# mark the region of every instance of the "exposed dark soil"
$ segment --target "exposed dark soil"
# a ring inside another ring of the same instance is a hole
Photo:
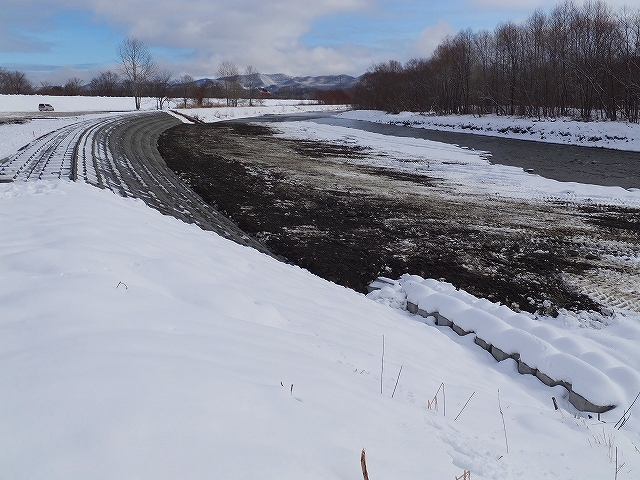
[[[546,299],[555,307],[584,310],[599,310],[598,302],[564,282],[563,274],[584,274],[598,267],[602,255],[618,255],[621,248],[637,252],[640,241],[640,211],[598,207],[594,208],[526,202],[458,191],[435,178],[405,174],[358,164],[354,161],[373,153],[359,147],[276,138],[268,126],[242,123],[179,125],[163,133],[159,141],[159,149],[168,166],[177,173],[207,202],[236,222],[243,230],[261,240],[272,252],[326,279],[362,292],[379,275],[396,278],[405,273],[443,279],[473,294],[532,312],[541,308]]]

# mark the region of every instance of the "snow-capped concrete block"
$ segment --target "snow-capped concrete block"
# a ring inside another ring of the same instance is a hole
[[[488,351],[492,350],[491,349],[491,344],[485,341],[481,338],[477,336],[476,336],[474,340],[474,342],[482,348]]]
[[[387,286],[394,286],[398,283],[391,279],[384,277],[379,277],[367,286],[367,293],[371,293],[372,291],[379,290]]]
[[[447,315],[454,323],[465,330],[475,332],[487,341],[489,341],[499,333],[510,329],[509,325],[500,319],[485,311],[476,308],[469,307],[460,311],[455,315]]]
[[[460,327],[454,323],[452,323],[451,327],[458,335],[463,336],[467,335],[468,334],[473,332],[469,331],[468,331]]]
[[[519,374],[528,374],[536,376],[537,370],[534,368],[529,367],[526,363],[521,360],[518,360],[518,366],[517,366]]]
[[[478,301],[472,301],[457,290],[429,281],[418,282],[413,277],[400,287],[407,286],[407,309],[413,313],[435,317],[437,326],[449,326],[459,335],[475,334],[474,342],[487,351],[499,362],[511,357],[516,361],[518,373],[534,375],[548,387],[563,386],[570,394],[570,401],[578,410],[598,413],[606,411],[620,404],[621,394],[620,390],[607,374],[576,356],[572,345],[568,352],[561,351],[552,343],[560,341],[531,319],[515,313],[503,306],[494,309],[492,304],[487,304],[484,310]]]
[[[558,382],[539,370],[536,370],[536,377],[543,383],[548,386],[553,387],[559,385],[559,382]]]
[[[490,352],[493,357],[499,362],[511,357],[511,355],[505,352],[494,345],[492,345],[491,348]]]
[[[452,327],[453,323],[447,318],[435,311],[434,315],[436,319],[436,323],[439,327],[440,326]]]
[[[417,314],[418,310],[418,308],[417,304],[407,301],[407,309],[410,313],[415,314]]]
[[[569,391],[569,401],[577,410],[582,411],[597,413],[603,413],[612,409],[616,407],[613,405],[607,405],[603,406],[594,404],[580,395],[573,391]]]

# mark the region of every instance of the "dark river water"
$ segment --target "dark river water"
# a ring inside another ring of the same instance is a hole
[[[307,113],[291,115],[270,115],[257,118],[245,119],[249,122],[264,121],[273,122],[296,121],[311,121],[323,124],[347,127],[385,135],[419,138],[451,144],[489,153],[488,159],[493,163],[519,167],[523,169],[547,178],[565,182],[574,182],[606,186],[619,186],[625,188],[640,188],[640,152],[632,152],[602,148],[564,145],[541,142],[487,136],[470,133],[449,132],[396,125],[380,124],[372,122],[339,118],[331,114],[323,113]]]

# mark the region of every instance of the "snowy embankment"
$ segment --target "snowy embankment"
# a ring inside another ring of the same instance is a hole
[[[463,304],[491,316],[550,350],[574,356],[604,374],[602,400],[619,402],[619,407],[603,414],[601,422],[575,410],[563,386],[547,387],[533,376],[520,374],[513,358],[498,362],[467,337],[399,309],[407,299],[398,287],[366,297],[148,208],[142,201],[126,198],[83,184],[57,180],[0,184],[0,384],[0,478],[22,479],[147,478],[331,479],[360,478],[360,450],[365,447],[370,478],[452,478],[469,469],[475,479],[613,479],[618,457],[618,480],[636,478],[640,469],[640,422],[635,411],[620,430],[613,427],[635,396],[640,368],[640,316],[622,311],[602,322],[584,314],[563,313],[558,319],[526,316],[431,280],[409,279],[440,295],[446,305]],[[17,127],[27,131],[44,119],[21,125],[0,125],[0,143]],[[573,370],[571,381],[590,389],[590,372]],[[460,152],[441,145],[420,144],[423,152]],[[410,140],[393,139],[395,150],[418,148]],[[537,352],[520,339],[512,342],[526,354]],[[348,141],[370,141],[351,130]],[[497,328],[496,341],[512,341]],[[555,396],[561,409],[556,412],[550,397]]]
[[[415,320],[416,318],[148,208],[140,201],[122,198],[84,184],[51,181],[0,185],[2,318],[0,321],[0,476],[8,478],[359,478],[359,450],[366,447],[369,473],[381,478],[452,477],[470,469],[474,479],[537,478],[561,474],[562,478],[601,479],[613,476],[612,448],[627,462],[620,478],[631,478],[640,471],[640,428],[633,416],[621,431],[612,425],[622,415],[622,407],[603,414],[603,422],[575,414],[562,387],[548,388],[532,377],[519,375],[512,360],[498,363],[469,339]],[[601,354],[598,333],[614,338],[609,328],[592,332],[596,341],[574,340],[595,355]],[[615,327],[638,338],[634,320],[620,317]],[[638,365],[638,351],[630,349],[628,362]],[[562,410],[554,411],[551,396],[558,398]],[[384,371],[381,378],[384,335]]]
[[[450,284],[405,274],[399,281],[381,280],[374,284],[381,290],[371,293],[371,297],[389,305],[404,306],[411,312],[430,319],[432,324],[451,327],[459,335],[474,334],[474,342],[492,354],[496,360],[501,361],[511,358],[515,361],[519,372],[535,375],[548,386],[562,385],[570,393],[569,401],[579,409],[594,412],[606,411],[613,406],[628,404],[640,389],[640,374],[635,366],[625,365],[628,352],[621,355],[619,348],[611,349],[601,346],[597,348],[598,354],[593,351],[594,344],[580,339],[573,333],[557,327],[558,321],[542,325],[539,318],[527,313],[517,313],[505,306],[472,296],[463,291],[457,290]],[[610,322],[618,323],[619,319],[590,313],[591,319],[606,325]],[[640,332],[640,325],[630,325],[638,329],[625,350],[636,350],[635,340]],[[570,313],[565,311],[560,314],[566,318]]]
[[[314,102],[293,100],[266,100],[253,106],[227,107],[223,105],[209,108],[192,108],[186,109],[176,108],[177,111],[196,118],[207,123],[226,120],[254,117],[265,115],[280,115],[310,112],[333,112],[346,110],[348,106],[340,105],[320,105]]]
[[[490,115],[481,116],[467,115],[449,115],[445,116],[407,112],[396,114],[388,114],[380,111],[356,110],[343,113],[339,116],[352,119],[369,121],[379,123],[404,125],[413,127],[484,135],[561,144],[609,148],[623,150],[640,151],[640,125],[621,121],[616,122],[604,121],[583,122],[569,118],[559,118],[555,119],[545,118],[540,119]]]

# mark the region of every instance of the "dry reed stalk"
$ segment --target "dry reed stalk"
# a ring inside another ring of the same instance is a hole
[[[437,396],[440,391],[440,389],[442,389],[443,401],[443,415],[446,416],[446,404],[445,385],[443,381],[436,392],[432,401],[432,404],[435,404],[435,408],[436,412],[438,409],[438,405]]]
[[[461,410],[458,414],[454,419],[454,421],[456,421],[464,410],[470,401],[473,396],[475,395],[475,391],[474,391],[469,398]]]
[[[395,392],[397,388],[400,376],[402,371],[403,365],[401,365],[397,378],[392,394],[391,398],[393,398],[395,394]]]
[[[381,366],[381,381],[380,379],[381,384],[380,386],[381,394],[383,394],[383,384],[384,364],[384,350],[385,348],[384,335],[382,335],[382,347]]]
[[[366,456],[365,451],[366,450],[362,449],[361,456],[361,464],[364,480],[369,480],[366,464]]]
[[[505,438],[506,448],[506,452],[508,455],[509,451],[509,447],[506,429],[506,425],[504,416],[502,408],[501,409],[500,395],[499,388],[498,390],[498,397],[499,411],[501,415],[502,419]],[[555,402],[555,397],[554,400]]]

